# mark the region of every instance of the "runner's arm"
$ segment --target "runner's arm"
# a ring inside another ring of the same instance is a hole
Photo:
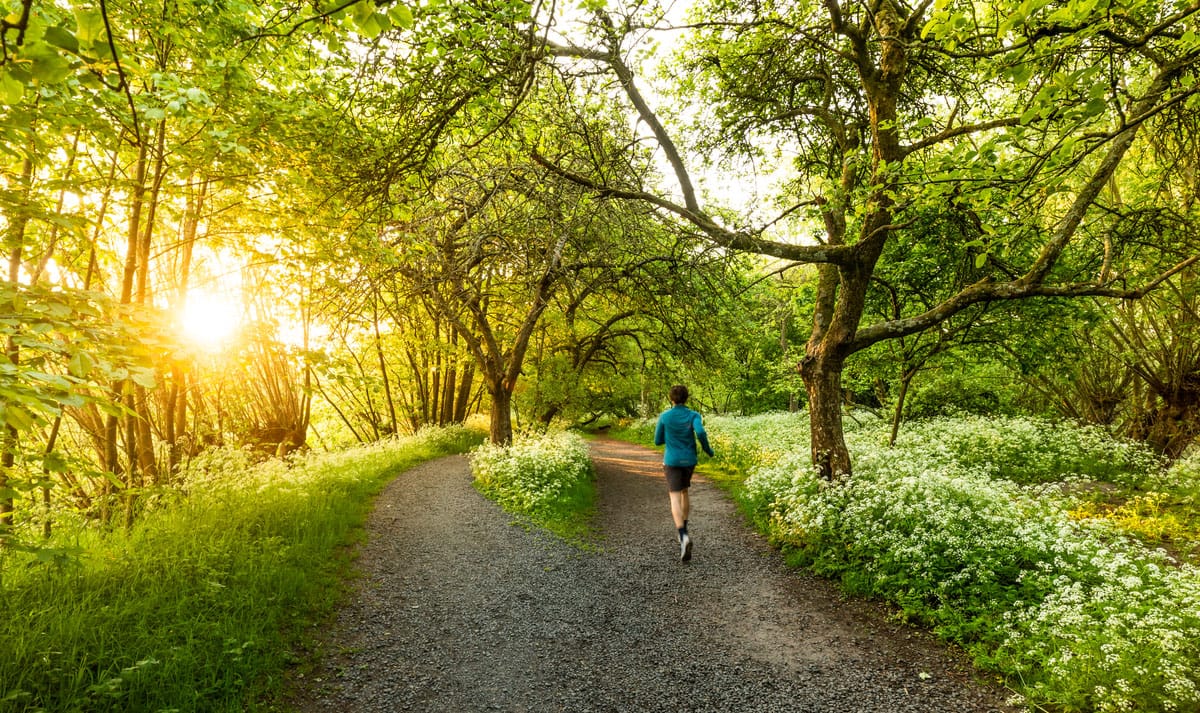
[[[711,457],[716,456],[708,441],[706,432],[703,425],[701,416],[697,413],[694,417],[693,422],[693,426],[695,433],[704,452]]]

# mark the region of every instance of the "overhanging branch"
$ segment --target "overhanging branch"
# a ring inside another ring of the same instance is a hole
[[[600,196],[648,203],[682,218],[698,228],[710,239],[720,247],[806,263],[844,263],[852,257],[853,248],[849,246],[805,245],[796,245],[761,239],[750,233],[729,230],[717,224],[708,216],[651,193],[607,186],[563,168],[534,150],[531,155],[534,162],[551,172],[567,180],[590,189]]]
[[[1142,286],[1130,289],[1118,287],[1111,283],[1027,284],[1019,280],[999,283],[985,280],[974,283],[947,300],[919,315],[880,323],[858,330],[848,349],[848,353],[857,352],[883,340],[902,337],[930,329],[972,305],[987,302],[1006,301],[1036,297],[1080,297],[1091,296],[1121,299],[1139,299],[1159,287],[1170,278],[1200,262],[1200,254],[1186,259]]]

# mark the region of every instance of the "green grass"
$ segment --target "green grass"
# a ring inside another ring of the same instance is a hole
[[[235,456],[223,466],[217,455],[193,474],[192,493],[149,511],[130,532],[99,533],[93,527],[59,535],[56,545],[78,547],[84,554],[63,566],[50,566],[14,553],[6,556],[4,587],[0,595],[0,711],[224,711],[269,710],[312,625],[328,615],[343,590],[341,582],[348,572],[350,545],[357,540],[374,495],[403,469],[437,456],[465,450],[479,441],[479,436],[457,428],[287,464],[275,461],[249,468]]]
[[[596,499],[595,482],[588,446],[582,437],[571,433],[559,432],[519,437],[508,447],[485,445],[473,451],[471,460],[476,488],[507,511],[551,532],[576,545],[586,547],[592,538],[591,521]]]

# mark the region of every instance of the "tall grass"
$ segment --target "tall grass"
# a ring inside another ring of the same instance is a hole
[[[509,512],[526,517],[536,524],[570,541],[582,544],[590,534],[589,521],[595,503],[595,484],[588,445],[579,435],[565,432],[554,432],[549,434],[520,436],[509,446],[484,445],[472,452],[471,463],[477,489]]]
[[[241,453],[215,452],[194,463],[188,477],[190,495],[174,497],[145,515],[130,532],[98,532],[93,526],[58,535],[57,546],[76,548],[82,555],[65,565],[50,566],[14,553],[6,555],[4,588],[0,592],[0,711],[239,711],[263,708],[279,690],[283,674],[311,624],[327,614],[340,593],[348,558],[347,549],[360,531],[373,496],[401,470],[439,455],[465,451],[482,437],[465,429],[445,429],[337,453],[250,466]]]

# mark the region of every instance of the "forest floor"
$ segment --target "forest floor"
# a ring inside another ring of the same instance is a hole
[[[781,557],[747,526],[737,509],[719,489],[698,478],[691,489],[693,561],[680,564],[658,452],[602,438],[591,444],[599,482],[594,547],[580,548],[537,529],[524,527],[473,489],[467,458],[458,455],[426,463],[400,475],[379,497],[357,559],[360,575],[335,618],[319,636],[322,654],[293,674],[287,705],[298,711],[694,711],[785,711],[801,713],[961,713],[1007,711],[1005,689],[986,683],[962,658],[927,635],[895,621],[878,605],[845,597],[833,583],[787,568]]]

